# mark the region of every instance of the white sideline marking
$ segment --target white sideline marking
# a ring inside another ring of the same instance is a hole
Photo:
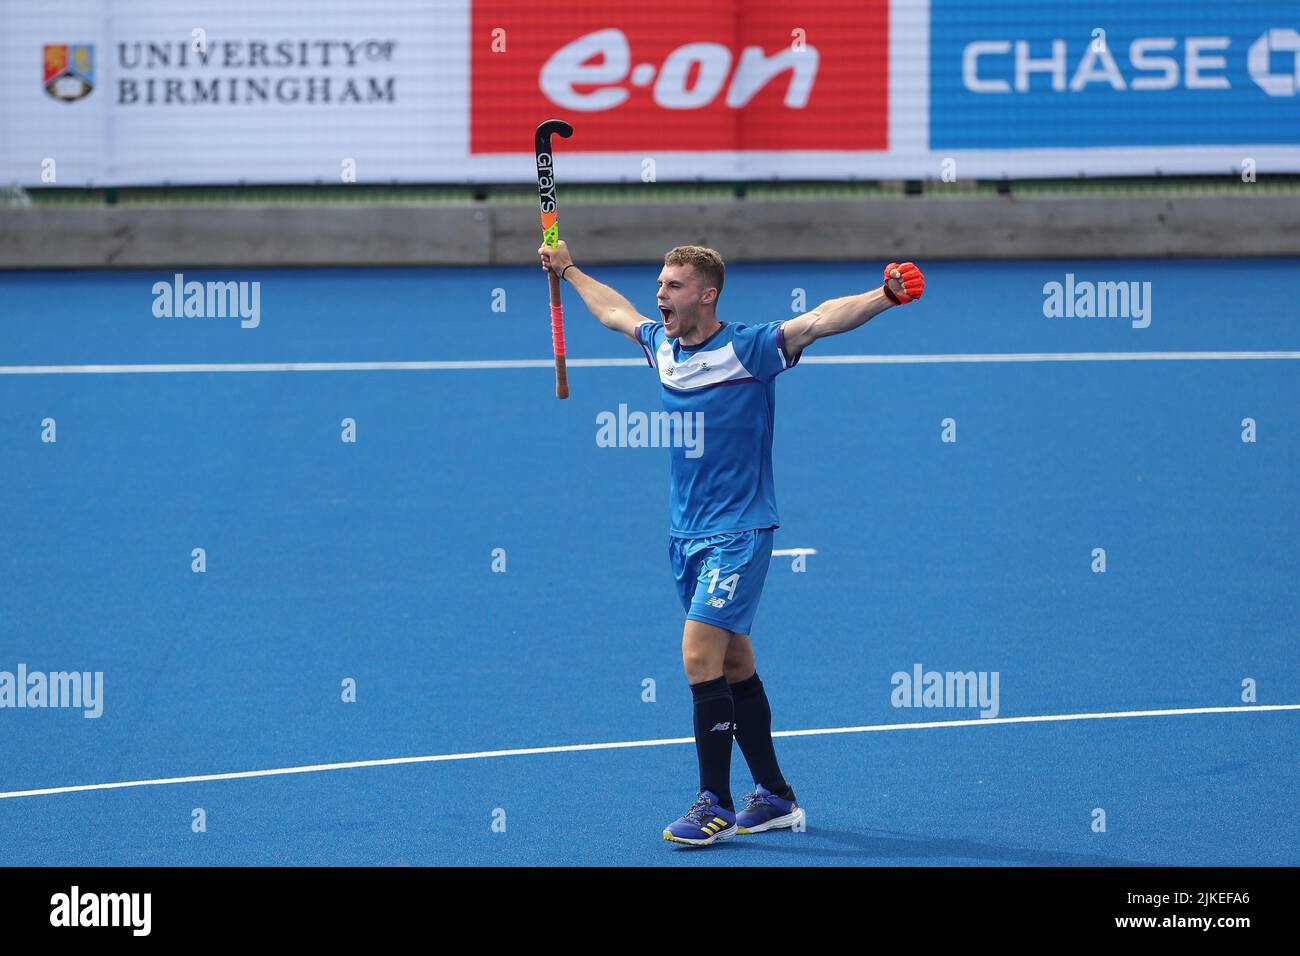
[[[367,371],[412,371],[478,369],[554,368],[554,359],[522,360],[479,360],[263,363],[136,364],[106,365],[0,366],[0,374],[68,374],[256,372]],[[644,359],[567,359],[566,366],[631,366],[644,363]]]
[[[694,743],[694,737],[615,742],[378,759],[271,769],[59,787],[0,793],[0,799],[49,795],[65,793],[275,776],[385,766],[501,757],[674,745]],[[1300,704],[1217,707],[1033,716],[890,724],[774,732],[773,737],[790,737],[869,732],[980,726],[1097,719],[1300,710]]]
[[[774,556],[791,556],[817,554],[816,548],[791,548],[789,549],[773,549],[771,553]]]
[[[548,359],[415,361],[250,363],[146,364],[32,365],[0,366],[0,375],[153,373],[286,372],[411,371],[490,369],[551,368],[555,361]],[[1021,353],[955,354],[904,354],[805,356],[800,364],[909,364],[1122,361],[1279,360],[1300,360],[1300,351],[1196,351],[1192,352]],[[567,360],[568,367],[605,367],[644,366],[644,359],[602,358],[585,359],[572,358]]]
[[[902,364],[1052,362],[1128,361],[1273,360],[1300,360],[1300,351],[1214,351],[1158,352],[1146,352],[1019,353],[955,354],[938,354],[809,356],[801,360],[816,364]]]

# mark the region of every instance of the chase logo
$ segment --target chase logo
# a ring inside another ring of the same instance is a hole
[[[962,82],[967,91],[980,94],[1030,93],[1035,75],[1046,77],[1053,92],[1081,92],[1091,84],[1103,84],[1115,90],[1166,90],[1182,86],[1188,89],[1231,89],[1223,53],[1229,48],[1230,37],[1184,37],[1181,44],[1175,37],[1142,37],[1134,39],[1118,60],[1107,44],[1103,29],[1098,28],[1075,65],[1068,60],[1066,39],[1052,38],[1049,56],[1036,56],[1029,40],[976,41],[965,45],[962,56]],[[1260,36],[1248,49],[1247,67],[1250,78],[1269,96],[1293,96],[1300,81],[1300,33],[1293,29],[1273,29]],[[1273,53],[1287,53],[1291,61],[1281,72],[1272,72]],[[1013,79],[1001,75],[1011,62]],[[982,70],[994,76],[981,76]]]
[[[1216,0],[1184,0],[1180,3],[1135,5],[1127,0],[1083,0],[1079,2],[991,3],[974,9],[964,0],[931,0],[931,148],[1013,149],[1130,146],[1209,146],[1300,143],[1300,124],[1295,124],[1295,99],[1300,93],[1300,33],[1296,3],[1258,0],[1249,4],[1224,4]]]
[[[43,67],[43,81],[46,92],[58,101],[69,102],[85,97],[94,89],[94,44],[46,44],[44,48]]]
[[[1248,70],[1254,82],[1270,96],[1294,96],[1300,86],[1300,33],[1293,29],[1272,29],[1255,41],[1248,50]],[[1278,52],[1290,54],[1292,70],[1278,73],[1272,72],[1271,66],[1274,56]]]

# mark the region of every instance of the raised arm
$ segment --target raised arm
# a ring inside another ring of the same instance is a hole
[[[573,262],[565,242],[561,239],[554,249],[544,246],[538,249],[544,271],[548,269],[565,279],[576,289],[591,312],[606,327],[622,333],[634,341],[638,341],[634,330],[639,323],[648,320],[645,316],[640,315],[632,304],[618,292],[582,272]]]
[[[782,330],[787,351],[793,361],[814,340],[857,328],[885,310],[920,298],[924,288],[924,276],[912,262],[900,264],[892,263],[885,268],[883,287],[865,293],[828,300],[812,310],[783,323]]]

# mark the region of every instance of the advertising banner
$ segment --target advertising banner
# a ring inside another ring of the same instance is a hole
[[[192,0],[118,0],[112,3],[51,0],[40,3],[4,3],[0,12],[0,183],[61,185],[160,184],[267,182],[340,182],[350,167],[357,181],[387,181],[428,175],[428,157],[439,148],[438,128],[463,122],[463,106],[445,100],[447,77],[439,66],[438,4],[420,0],[387,0],[379,13],[339,0],[271,0],[258,4],[214,4]]]
[[[1232,5],[1206,0],[1035,0],[833,0],[795,4],[772,0],[662,1],[652,7],[630,0],[571,4],[562,10],[519,0],[390,0],[374,6],[343,0],[266,0],[257,4],[214,5],[204,0],[49,0],[0,4],[0,187],[289,183],[528,183],[533,176],[532,131],[545,118],[565,118],[576,130],[557,152],[557,174],[569,182],[672,182],[761,180],[1018,178],[1207,173],[1225,175],[1300,172],[1300,6],[1275,0]]]
[[[930,144],[934,150],[1121,147],[1166,147],[1300,144],[1300,6],[1293,2],[1230,4],[1200,0],[1162,0],[1137,4],[1124,0],[1085,0],[1073,3],[996,3],[973,5],[963,0],[931,0]]]
[[[581,6],[559,17],[545,5],[489,0],[473,4],[473,36],[482,39],[498,29],[504,41],[498,49],[480,41],[471,44],[471,153],[518,152],[519,132],[542,115],[563,115],[582,127],[583,135],[566,144],[567,150],[593,152],[884,150],[888,147],[888,13],[886,0],[810,4],[794,13],[788,3],[721,0],[706,6],[663,4],[665,16],[646,17],[643,5],[628,3]]]

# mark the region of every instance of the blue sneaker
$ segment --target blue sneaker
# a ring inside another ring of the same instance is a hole
[[[793,799],[785,800],[769,791],[761,785],[756,785],[756,791],[745,795],[742,799],[746,802],[737,817],[738,833],[756,833],[774,829],[794,827],[805,820],[805,812]]]
[[[680,818],[668,826],[663,832],[664,840],[696,846],[704,846],[733,837],[737,833],[736,814],[732,811],[717,805],[717,796],[711,791],[703,790],[699,794],[693,806]]]

